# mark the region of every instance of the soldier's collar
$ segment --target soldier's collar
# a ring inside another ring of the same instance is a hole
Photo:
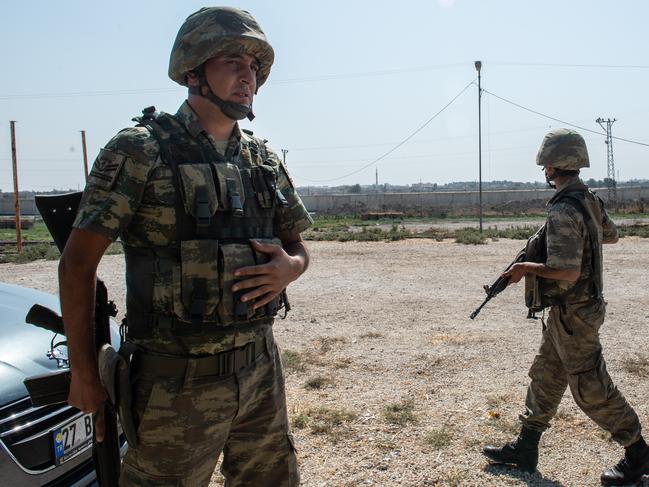
[[[548,202],[548,205],[550,205],[562,197],[564,193],[575,191],[586,191],[588,188],[581,180],[577,175],[576,177],[569,181],[558,190]]]
[[[212,136],[208,134],[201,124],[196,113],[195,112],[186,100],[179,108],[175,116],[177,120],[183,124],[191,136],[197,138],[202,134],[210,141],[214,140]],[[239,143],[242,137],[242,134],[238,123],[235,123],[233,130],[230,136],[228,145],[231,146]]]

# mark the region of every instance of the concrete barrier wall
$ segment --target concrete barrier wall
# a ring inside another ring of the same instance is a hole
[[[424,209],[435,210],[466,208],[477,208],[479,204],[479,194],[476,190],[465,192],[435,192],[413,193],[377,193],[333,195],[301,195],[303,202],[309,211],[319,213],[337,213],[367,211],[385,211],[394,210],[398,211]],[[482,191],[483,208],[495,207],[504,208],[513,203],[529,203],[536,202],[542,205],[553,196],[555,190],[545,189],[522,190]],[[649,200],[649,187],[630,187],[617,189],[618,201],[630,202],[642,199]],[[607,195],[606,187],[594,190],[605,200]]]
[[[425,209],[432,210],[439,210],[465,208],[477,208],[479,204],[479,193],[475,191],[460,192],[385,193],[349,194],[337,195],[301,195],[303,202],[310,212],[331,213],[370,211],[385,211],[390,210],[401,211]],[[541,204],[551,198],[554,193],[553,189],[525,190],[482,191],[483,208],[495,207],[504,208],[513,203],[530,203],[537,202]],[[617,189],[618,201],[627,201],[649,200],[649,187],[626,187]],[[0,199],[0,215],[14,215],[13,195],[5,192]],[[38,215],[33,196],[21,197],[21,215]],[[594,190],[606,200],[607,192],[606,187]]]

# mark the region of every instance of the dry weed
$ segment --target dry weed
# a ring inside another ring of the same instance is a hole
[[[450,445],[453,438],[453,433],[446,428],[449,428],[445,425],[442,429],[428,431],[425,436],[425,440],[427,444],[437,450],[445,448]]]
[[[626,371],[627,372],[642,378],[646,378],[649,377],[649,356],[639,354],[634,357],[628,357],[623,360],[623,366]]]
[[[334,380],[330,377],[322,376],[318,375],[320,376],[315,376],[307,380],[304,385],[305,389],[312,390],[319,390],[333,384]]]
[[[317,337],[314,341],[319,353],[323,354],[328,352],[332,350],[335,345],[342,344],[346,343],[346,339],[343,337]]]
[[[368,332],[361,335],[360,334],[360,338],[365,339],[375,339],[382,338],[385,336],[381,333],[372,331],[373,332]]]
[[[389,404],[385,406],[383,416],[388,423],[400,426],[404,426],[410,423],[415,423],[419,420],[414,413],[414,400],[410,399],[407,399],[401,402]]]
[[[335,409],[323,407],[308,409],[299,413],[294,416],[291,423],[294,428],[301,429],[309,428],[312,434],[321,434],[329,436],[331,440],[336,441],[344,436],[345,432],[341,431],[341,427],[357,418],[357,413],[343,409]]]

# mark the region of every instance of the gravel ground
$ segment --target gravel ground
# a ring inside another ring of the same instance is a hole
[[[623,450],[607,439],[606,434],[584,416],[567,393],[552,428],[544,435],[538,473],[531,475],[487,464],[479,453],[483,443],[508,441],[518,430],[517,416],[522,410],[527,382],[527,372],[540,342],[540,321],[526,320],[521,287],[508,289],[486,306],[474,322],[467,317],[483,298],[482,285],[491,281],[521,247],[523,242],[505,240],[474,246],[420,239],[388,243],[311,242],[312,264],[307,274],[289,289],[293,311],[286,320],[276,322],[276,335],[285,357],[289,410],[298,447],[303,485],[308,486],[511,486],[598,486],[601,469],[618,462]],[[601,332],[608,365],[613,379],[637,411],[644,425],[649,424],[649,360],[647,319],[649,315],[649,274],[646,267],[649,239],[626,238],[605,250],[606,297],[609,302],[607,320]],[[24,265],[0,264],[0,280],[56,292],[56,263],[42,261]],[[121,256],[105,256],[99,272],[120,305],[123,301],[123,265]],[[212,485],[221,485],[217,474]]]

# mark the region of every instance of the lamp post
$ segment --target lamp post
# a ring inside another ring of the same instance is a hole
[[[481,70],[482,64],[479,60],[474,63],[476,69],[478,73],[478,120],[479,132],[478,136],[479,142],[479,230],[481,234],[483,231],[483,216],[482,193],[482,179],[481,148],[481,77]]]

